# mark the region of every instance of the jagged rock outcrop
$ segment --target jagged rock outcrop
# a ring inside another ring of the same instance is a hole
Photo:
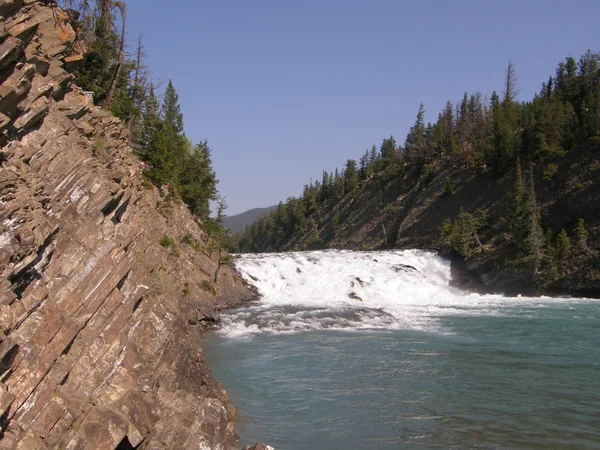
[[[73,49],[75,35],[64,12],[51,2],[25,0],[0,0],[0,113],[0,449],[139,449],[238,448],[233,428],[234,412],[222,387],[214,381],[203,359],[198,337],[220,308],[236,305],[252,295],[229,267],[221,268],[214,284],[217,263],[208,250],[209,239],[181,202],[149,185],[128,146],[126,133],[119,120],[94,107],[78,91],[64,65],[78,58]]]

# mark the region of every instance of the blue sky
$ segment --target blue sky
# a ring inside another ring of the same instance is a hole
[[[516,64],[521,99],[529,99],[568,54],[577,58],[589,48],[598,52],[600,1],[485,1],[315,0],[217,0],[213,1],[175,0],[170,7],[156,0],[128,0],[129,38],[132,48],[138,34],[143,33],[150,67],[156,79],[172,79],[179,94],[186,131],[193,141],[207,139],[213,151],[213,162],[219,181],[219,191],[227,198],[229,216],[256,207],[269,206],[301,193],[303,185],[353,158],[391,134],[402,144],[421,102],[425,104],[427,121],[433,121],[447,100],[458,101],[465,92],[502,90],[504,71],[510,58]]]

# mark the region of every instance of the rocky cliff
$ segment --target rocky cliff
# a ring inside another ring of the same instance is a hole
[[[252,295],[228,267],[219,270],[201,226],[174,196],[155,188],[145,180],[139,164],[132,155],[121,122],[91,104],[72,83],[69,67],[80,58],[74,48],[75,35],[64,12],[50,1],[0,0],[0,145],[0,449],[129,449],[238,448],[233,428],[234,412],[222,387],[214,381],[203,359],[198,338],[220,308],[231,307]]]

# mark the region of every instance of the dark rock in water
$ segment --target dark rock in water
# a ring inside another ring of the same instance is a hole
[[[209,315],[205,315],[201,317],[199,316],[198,320],[201,322],[210,323],[216,323],[217,321],[217,319],[213,316]]]
[[[365,282],[358,277],[355,278],[355,279],[360,285],[362,287],[364,286]]]
[[[403,272],[407,273],[409,272],[413,272],[420,273],[415,267],[408,265],[403,264],[399,264],[391,267],[393,270],[398,273]]]
[[[266,445],[262,443],[258,443],[253,446],[247,445],[241,450],[275,450],[273,447]]]
[[[258,278],[255,277],[251,275],[247,275],[254,281],[257,282],[259,281]]]
[[[354,292],[350,292],[348,295],[349,298],[361,301],[363,301],[363,299]]]
[[[297,267],[296,270],[297,273],[302,273],[301,269]]]

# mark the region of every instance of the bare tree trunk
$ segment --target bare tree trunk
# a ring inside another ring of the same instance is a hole
[[[125,5],[120,2],[117,2],[116,5],[119,9],[121,14],[122,24],[121,36],[119,54],[119,59],[112,77],[109,90],[105,102],[105,108],[108,109],[112,103],[118,80],[118,79],[124,60],[125,35],[126,29],[126,17],[127,19],[126,9]],[[104,7],[104,2],[102,6]]]
[[[132,98],[134,107],[137,113],[133,115],[129,121],[128,126],[131,137],[133,134],[138,120],[141,113],[142,105],[145,95],[145,88],[142,81],[146,79],[142,72],[142,61],[145,55],[145,49],[143,45],[143,35],[139,35],[136,52],[136,63],[133,82],[133,98]]]
[[[214,279],[214,283],[216,284],[218,280],[218,275],[222,264],[221,260],[222,252],[222,248],[220,245],[218,253],[217,268],[215,272]]]
[[[482,244],[476,232],[474,232],[473,235],[478,245],[481,249],[483,253],[485,253],[485,249]]]
[[[384,243],[386,247],[387,245],[387,235],[385,225],[382,223],[383,234],[384,238]]]

